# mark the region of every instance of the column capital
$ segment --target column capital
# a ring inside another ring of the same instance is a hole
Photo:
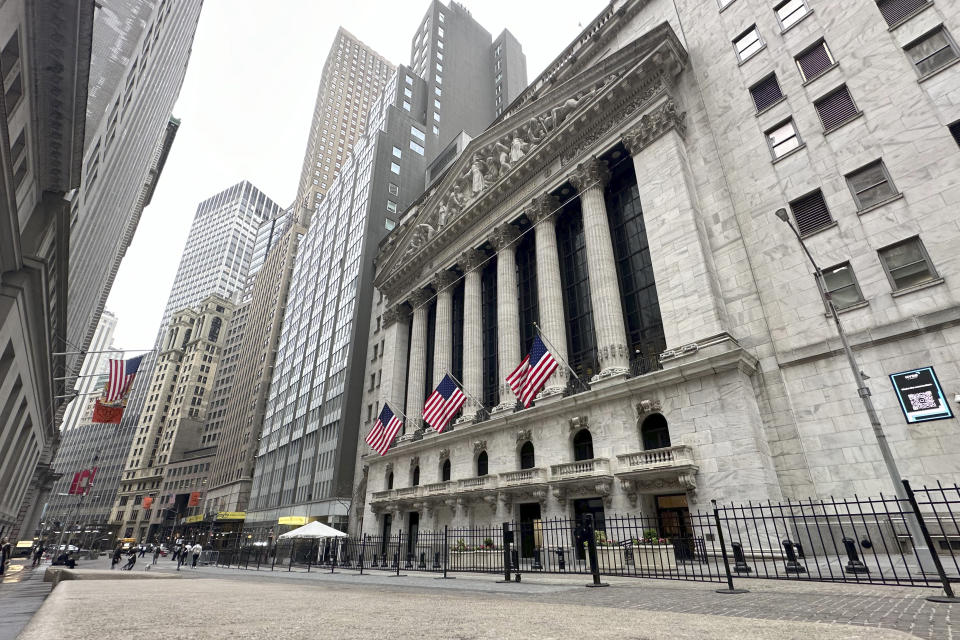
[[[685,120],[686,112],[679,112],[674,100],[668,100],[655,110],[643,116],[633,128],[623,135],[623,143],[631,155],[637,154],[669,130],[675,128],[681,137],[685,136],[686,128]]]
[[[494,229],[489,239],[494,248],[499,251],[515,242],[520,234],[519,228],[509,223],[505,223],[498,226]]]
[[[442,270],[435,274],[431,282],[432,285],[438,294],[449,287],[459,279],[459,274],[450,270]]]
[[[408,298],[408,300],[415,311],[419,307],[420,307],[432,298],[433,292],[427,289],[418,289],[411,292]]]
[[[392,305],[386,309],[382,315],[382,326],[385,328],[407,317],[406,311],[402,309],[401,305]]]
[[[465,272],[472,270],[480,266],[489,256],[484,252],[476,249],[469,249],[461,254],[458,263]]]
[[[553,194],[545,193],[534,198],[525,210],[525,215],[535,224],[548,220],[555,220],[553,216],[561,206],[559,201]]]
[[[597,158],[590,158],[579,164],[574,168],[568,178],[570,182],[577,190],[582,192],[591,187],[596,186],[603,189],[609,180],[611,175],[606,162]]]

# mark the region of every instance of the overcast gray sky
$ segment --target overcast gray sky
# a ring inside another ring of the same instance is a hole
[[[146,210],[113,286],[106,308],[118,315],[115,344],[128,349],[151,349],[197,203],[245,178],[285,208],[294,197],[323,63],[338,26],[342,26],[396,64],[409,62],[410,39],[429,5],[427,0],[205,0],[184,85],[173,113],[183,120],[151,205]],[[494,37],[505,27],[519,38],[527,59],[528,79],[535,78],[606,4],[606,0],[463,0],[463,4]]]

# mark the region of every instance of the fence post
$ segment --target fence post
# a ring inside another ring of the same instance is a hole
[[[394,558],[393,565],[396,569],[395,574],[392,574],[391,577],[403,577],[400,573],[402,547],[402,543],[403,537],[402,531],[398,531],[398,539],[396,553],[394,554]]]
[[[583,530],[587,539],[586,540],[590,567],[593,580],[591,584],[584,585],[587,587],[606,587],[610,584],[600,582],[600,571],[597,552],[595,531],[592,514],[583,514]]]
[[[928,601],[944,603],[960,603],[960,598],[956,597],[952,589],[949,578],[947,577],[942,564],[934,546],[928,529],[917,502],[913,491],[908,480],[904,479],[902,482],[907,494],[908,500],[917,520],[926,545],[930,552],[939,577],[941,581],[945,596],[933,596],[926,598]]]
[[[277,550],[277,540],[274,540],[273,548],[273,552],[271,560],[271,571],[274,571],[275,566],[276,562]]]
[[[741,543],[737,542],[732,542],[731,544],[733,551],[735,563],[734,570],[737,573],[751,573],[752,569],[746,562]]]
[[[307,573],[311,572],[312,559],[314,556],[313,550],[314,542],[315,541],[311,540],[310,547],[308,554]]]
[[[294,538],[291,543],[291,547],[290,556],[288,564],[288,572],[292,571],[292,565],[294,557],[294,553],[296,541]]]
[[[452,576],[448,576],[448,567],[449,553],[448,540],[449,538],[448,533],[448,525],[444,525],[443,557],[443,575],[435,579],[456,579]]]
[[[340,538],[334,538],[333,543],[334,547],[331,553],[331,574],[335,573],[335,569],[337,561],[337,557],[341,547],[340,542]],[[327,541],[328,549],[331,542]]]
[[[511,567],[510,556],[510,543],[512,539],[513,532],[510,529],[510,523],[506,522],[502,522],[502,537],[503,549],[502,556],[504,576],[504,581],[496,581],[499,583],[510,583],[511,581],[510,571]]]
[[[728,587],[727,589],[717,589],[716,592],[723,594],[738,594],[749,593],[749,591],[744,589],[735,589],[733,583],[733,579],[730,567],[728,555],[725,547],[725,543],[719,515],[719,511],[716,500],[711,500],[713,506],[714,520],[718,535],[718,540],[720,544],[724,566]]]

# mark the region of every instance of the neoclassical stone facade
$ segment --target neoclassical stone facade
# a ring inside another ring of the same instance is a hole
[[[383,401],[406,416],[405,430],[385,457],[362,450],[364,503],[355,509],[363,533],[480,525],[602,512],[659,515],[661,509],[704,509],[711,499],[736,502],[891,491],[882,465],[811,271],[793,233],[772,214],[801,195],[795,183],[831,185],[846,175],[830,162],[856,167],[841,151],[824,151],[811,131],[806,143],[824,158],[770,160],[761,113],[732,111],[730,96],[741,90],[750,103],[748,65],[727,48],[740,31],[726,32],[752,15],[763,26],[771,7],[760,1],[738,0],[722,11],[708,2],[663,3],[625,0],[611,4],[409,210],[379,252],[375,285],[383,295],[373,357],[365,436]],[[917,291],[942,287],[940,299],[910,289],[880,290],[883,271],[858,265],[884,258],[884,245],[924,230],[922,206],[902,211],[901,227],[874,220],[864,245],[853,227],[859,214],[836,205],[834,215],[845,235],[826,241],[834,226],[807,240],[824,267],[849,259],[860,271],[869,303],[844,309],[854,344],[874,379],[870,383],[904,474],[919,482],[960,478],[950,434],[959,435],[956,418],[905,428],[886,374],[934,364],[948,390],[958,383],[954,262],[932,236],[926,248],[941,277],[922,282]],[[504,379],[528,350],[535,327],[564,362],[529,409],[519,409]],[[451,429],[439,435],[419,424],[424,400],[445,371],[457,375],[469,400]],[[937,167],[925,183],[898,175],[906,200],[949,191],[945,168]],[[855,10],[830,6],[802,22],[803,42],[835,28],[836,18]],[[870,154],[895,156],[900,144],[894,138],[870,139]],[[767,46],[782,53],[801,49],[770,37]],[[946,126],[936,133],[936,147],[946,152]],[[684,34],[680,15],[700,18]],[[940,163],[959,168],[955,148]],[[866,73],[859,59],[844,73]],[[940,226],[941,232],[957,236],[956,224]],[[924,110],[932,124],[944,115]],[[920,135],[903,125],[897,135]]]

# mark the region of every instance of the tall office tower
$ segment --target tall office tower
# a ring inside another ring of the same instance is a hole
[[[231,325],[223,359],[216,379],[210,414],[204,428],[206,437],[218,447],[210,478],[205,511],[211,517],[231,522],[230,528],[238,528],[238,513],[246,511],[252,482],[254,460],[274,366],[278,341],[297,250],[306,228],[296,222],[275,244],[255,278],[248,300],[236,309],[244,314],[232,321],[243,325],[235,334]]]
[[[169,117],[183,82],[203,0],[102,0],[98,2],[93,37],[81,187],[71,202],[70,233],[68,351],[83,350],[92,338],[122,258],[131,241],[143,208],[148,204],[179,123]],[[77,356],[67,362],[67,373],[78,371],[82,358]]]
[[[201,442],[201,433],[210,403],[211,392],[226,340],[229,319],[234,306],[226,297],[212,293],[195,306],[183,308],[174,314],[159,353],[147,391],[148,395],[134,438],[129,449],[114,507],[113,521],[125,537],[135,537],[142,542],[152,538],[159,527],[171,519],[172,507],[182,516],[185,508],[198,506],[189,502],[189,493],[202,491],[213,452]],[[187,484],[172,486],[183,468],[190,469]],[[189,459],[190,466],[182,464]]]
[[[494,39],[488,31],[474,19],[465,7],[451,0],[448,7],[438,0],[432,1],[411,43],[411,67],[428,84],[424,118],[435,138],[428,138],[427,155],[429,164],[463,131],[471,138],[482,132],[527,85],[525,56],[517,39],[506,29]]]
[[[0,171],[4,177],[0,181],[0,536],[19,536],[22,521],[34,519],[53,480],[50,465],[59,437],[55,415],[65,407],[68,385],[62,382],[64,358],[53,354],[76,349],[65,347],[67,336],[69,217],[69,194],[80,184],[87,84],[94,17],[94,0],[83,0],[66,4],[50,0],[10,0],[0,4]]]
[[[67,406],[60,429],[64,433],[79,424],[80,417],[84,413],[87,399],[102,389],[102,384],[98,384],[99,374],[106,371],[107,361],[112,357],[119,358],[124,356],[119,352],[111,353],[113,336],[117,322],[117,317],[108,311],[104,311],[101,316],[94,336],[88,348],[89,353],[85,357],[78,376],[74,381],[73,390],[76,395]]]
[[[332,184],[353,146],[366,129],[366,118],[372,101],[378,96],[394,69],[390,62],[341,27],[338,30],[324,65],[310,130],[295,204],[313,210]]]
[[[216,294],[229,299],[243,288],[253,255],[258,233],[264,221],[275,218],[283,210],[248,181],[243,181],[205,200],[198,206],[166,305],[154,347],[161,347],[173,311],[195,306],[208,295]],[[145,357],[132,387],[123,421],[124,426],[138,423],[157,354],[155,350]]]

